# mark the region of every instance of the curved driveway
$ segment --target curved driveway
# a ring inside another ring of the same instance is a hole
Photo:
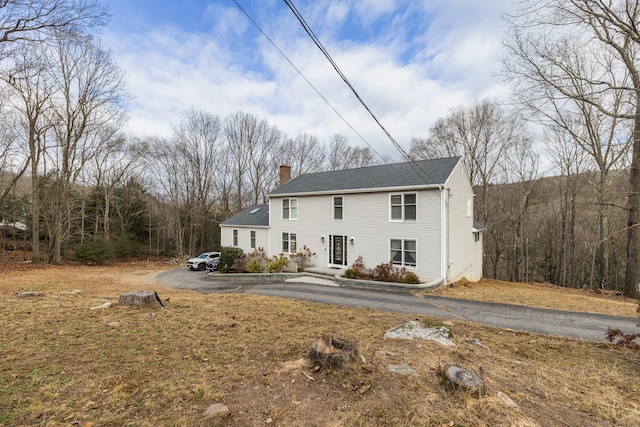
[[[305,283],[281,283],[269,284],[214,281],[203,272],[191,272],[181,268],[161,273],[157,276],[158,283],[172,287],[193,290],[204,293],[222,293],[227,292],[248,293],[297,299],[351,307],[366,308],[415,315],[422,315],[451,320],[467,320],[498,328],[537,333],[604,343],[608,328],[619,329],[627,333],[638,333],[638,318],[619,317],[536,308],[513,305],[462,300],[431,295],[415,296],[405,292],[375,291],[356,288],[328,286]]]

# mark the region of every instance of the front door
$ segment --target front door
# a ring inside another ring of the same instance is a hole
[[[347,251],[346,246],[347,236],[337,235],[329,235],[329,257],[330,255],[329,263],[330,265],[343,266],[347,265]]]

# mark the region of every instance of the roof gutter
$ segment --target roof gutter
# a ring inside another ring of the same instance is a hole
[[[374,188],[337,189],[334,189],[319,191],[287,192],[289,193],[272,193],[268,194],[268,198],[277,197],[307,196],[318,195],[349,194],[373,193],[384,192],[392,192],[401,191],[418,190],[437,189],[442,190],[443,188],[442,184],[429,184],[431,185],[409,186],[388,187]]]

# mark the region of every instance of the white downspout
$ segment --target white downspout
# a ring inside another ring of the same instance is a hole
[[[447,198],[448,189],[441,187],[441,226],[441,247],[440,251],[441,255],[440,270],[440,277],[444,279],[445,285],[448,283],[447,270],[448,272],[448,220],[449,222],[448,213],[448,196]]]

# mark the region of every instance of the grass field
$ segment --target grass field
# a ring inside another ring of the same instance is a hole
[[[12,426],[392,426],[519,426],[640,426],[640,354],[614,345],[590,343],[493,329],[466,322],[454,322],[451,326],[456,347],[444,347],[434,342],[383,339],[384,331],[412,318],[397,314],[245,294],[200,294],[155,285],[154,274],[168,267],[140,264],[105,267],[57,267],[3,266],[0,276],[0,425]],[[519,285],[488,281],[479,285],[465,284],[439,292],[448,296],[635,316],[636,301],[545,286]],[[357,340],[360,359],[345,370],[315,370],[305,359],[314,339],[327,334]],[[486,396],[479,398],[460,392],[448,392],[439,384],[438,369],[452,362],[480,374],[487,387]],[[156,290],[167,303],[165,309],[139,309],[117,306],[118,294],[134,290]],[[203,413],[213,403],[224,403],[231,411],[225,419],[206,418]],[[386,365],[408,363],[420,376],[402,377],[387,372]],[[42,291],[43,297],[16,298],[20,291]],[[510,397],[518,406],[511,406],[498,397],[500,391]],[[464,338],[476,338],[487,347],[469,345]],[[90,310],[106,301],[114,303],[111,308]],[[426,322],[439,323],[438,319],[420,318]]]

